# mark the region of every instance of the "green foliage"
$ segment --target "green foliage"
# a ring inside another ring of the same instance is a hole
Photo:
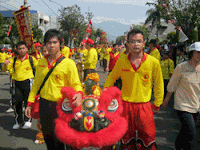
[[[32,26],[33,36],[34,42],[38,42],[43,43],[43,40],[44,38],[42,30],[40,29],[38,24],[39,23],[35,22],[31,24],[33,25]]]
[[[180,35],[178,29],[176,32],[172,32],[167,35],[167,42],[176,43],[178,43],[180,40]]]
[[[185,34],[187,35],[189,39],[188,42],[190,43],[194,41],[198,40],[197,35],[197,31],[194,30],[195,28],[200,26],[200,4],[199,0],[155,0],[155,2],[153,3],[146,3],[150,6],[154,6],[154,8],[149,9],[146,13],[148,16],[145,22],[146,24],[151,22],[152,20],[152,24],[153,26],[157,25],[159,28],[160,24],[160,19],[165,19],[163,20],[168,21],[170,18],[174,20],[175,22],[175,26],[180,26]],[[166,4],[167,7],[163,7],[162,4]]]
[[[71,38],[70,31],[72,29],[78,29],[79,31],[78,38],[79,39],[75,40],[74,46],[75,44],[75,47],[79,46],[79,45],[85,37],[86,35],[86,29],[88,25],[88,22],[85,21],[83,14],[81,14],[81,9],[78,5],[74,4],[76,5],[69,6],[61,10],[60,9],[61,14],[58,19],[59,22],[61,26],[60,25],[60,29],[63,31],[65,42],[65,46],[66,44],[67,46],[69,37],[70,37],[70,44],[72,40]],[[96,31],[93,27],[90,37],[95,43],[97,36],[100,36],[102,31],[100,28],[97,28]]]
[[[119,36],[118,38],[117,36],[116,43],[117,45],[121,45],[121,41],[124,41],[124,36]]]

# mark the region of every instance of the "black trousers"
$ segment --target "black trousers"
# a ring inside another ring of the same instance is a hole
[[[84,82],[88,74],[92,73],[96,73],[96,70],[94,69],[84,69]]]
[[[103,67],[104,71],[106,71],[107,65],[107,60],[105,59],[103,59]]]
[[[166,97],[167,91],[167,86],[169,82],[169,80],[168,79],[164,79],[164,99]]]
[[[47,150],[64,150],[64,144],[59,141],[55,134],[55,124],[54,122],[57,117],[58,117],[56,109],[57,102],[53,102],[42,98],[40,100],[40,109],[39,107],[40,113],[40,121],[42,128],[42,130],[44,138],[47,148]]]
[[[32,121],[32,118],[30,118],[26,117],[23,111],[23,104],[26,109],[28,97],[30,92],[30,79],[26,79],[28,80],[20,81],[15,81],[15,93],[14,100],[13,104],[14,102],[15,112],[15,122],[19,124],[22,124],[27,121]]]
[[[197,136],[195,121],[196,121],[198,114],[199,113],[191,113],[183,111],[180,111],[176,110],[180,121],[182,126],[180,131],[177,137],[175,142],[175,146],[176,150],[196,150],[197,139],[196,135]]]

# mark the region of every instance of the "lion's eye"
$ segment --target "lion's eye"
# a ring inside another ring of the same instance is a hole
[[[72,110],[70,102],[66,97],[62,103],[62,110],[66,112],[71,112]]]
[[[113,99],[110,103],[108,107],[108,111],[111,112],[115,112],[118,108],[119,105],[117,100],[115,99]]]

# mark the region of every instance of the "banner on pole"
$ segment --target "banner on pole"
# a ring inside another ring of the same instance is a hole
[[[34,43],[33,38],[33,34],[31,26],[31,22],[30,15],[28,7],[24,7],[19,10],[14,12],[14,14],[18,30],[21,40],[22,41],[23,41],[27,44],[27,48],[30,49],[31,49]]]
[[[91,19],[86,30],[86,33],[87,31],[90,35],[91,34],[92,28],[92,24]]]
[[[8,37],[10,33],[12,28],[12,25],[10,25],[7,35]]]

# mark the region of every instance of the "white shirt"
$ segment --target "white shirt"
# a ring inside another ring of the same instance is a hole
[[[174,109],[182,111],[186,111],[192,113],[197,113],[199,109],[200,103],[199,104],[200,96],[200,69],[196,69],[189,65],[188,61],[186,61],[177,65],[167,87],[167,90],[170,92],[175,92],[175,98],[174,105]]]

